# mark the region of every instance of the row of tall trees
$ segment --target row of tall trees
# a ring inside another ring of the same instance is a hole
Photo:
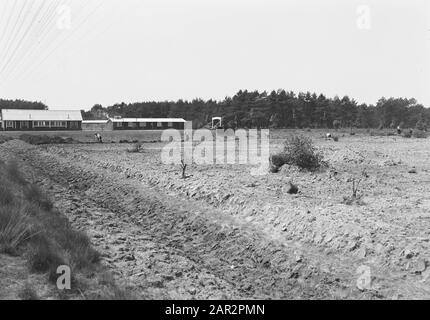
[[[221,101],[195,99],[191,101],[180,100],[175,102],[170,101],[160,102],[147,102],[127,104],[123,103],[104,108],[97,104],[86,116],[92,119],[101,114],[112,116],[153,118],[158,117],[179,117],[193,122],[197,128],[207,125],[213,116],[222,116],[227,127],[236,128],[240,127],[277,128],[325,128],[342,127],[377,128],[414,127],[418,124],[425,127],[430,124],[430,111],[414,99],[400,98],[381,98],[375,105],[359,104],[348,96],[329,98],[321,94],[288,92],[284,90],[273,91],[269,94],[264,92],[241,90],[232,97],[227,97]]]
[[[329,98],[321,94],[288,92],[284,90],[272,91],[272,93],[241,90],[232,97],[227,97],[221,101],[196,99],[189,101],[180,100],[159,102],[123,103],[107,107],[96,105],[89,111],[82,111],[83,118],[87,120],[105,119],[109,117],[117,116],[139,118],[183,118],[194,123],[195,127],[202,127],[210,123],[212,116],[222,116],[227,127],[234,128],[317,128],[349,127],[366,128],[394,128],[398,126],[405,128],[419,127],[425,129],[430,123],[430,109],[426,108],[414,99],[402,98],[381,98],[375,105],[359,104],[348,96]],[[0,99],[0,109],[47,109],[48,107],[40,102],[32,102],[21,100],[6,100]]]
[[[46,110],[49,108],[44,104],[40,102],[34,102],[22,100],[10,100],[0,99],[0,110],[3,109],[29,109]]]

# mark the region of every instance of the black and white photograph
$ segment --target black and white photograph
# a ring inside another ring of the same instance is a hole
[[[430,1],[419,0],[0,0],[0,300],[118,300],[156,302],[158,318],[198,319],[231,316],[242,319],[263,318],[271,312],[271,301],[430,300]]]

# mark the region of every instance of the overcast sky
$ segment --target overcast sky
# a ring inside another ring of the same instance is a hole
[[[52,109],[87,109],[99,102],[105,106],[120,102],[204,98],[222,99],[234,94],[240,89],[268,91],[281,88],[288,90],[324,93],[328,96],[349,95],[359,102],[374,103],[382,96],[413,97],[430,108],[430,0],[378,0],[374,1],[336,0],[128,0],[37,0],[45,7],[20,8],[18,4],[14,9],[12,3],[25,4],[26,0],[0,0],[0,97],[43,101]],[[62,7],[52,14],[53,6],[59,3],[71,4],[71,24],[68,30],[67,11]],[[31,25],[33,16],[37,16],[35,25]],[[11,15],[9,29],[6,23]]]

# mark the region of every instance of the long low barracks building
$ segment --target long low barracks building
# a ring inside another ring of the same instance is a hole
[[[40,110],[3,109],[1,112],[1,129],[5,131],[49,131],[72,130],[81,130],[82,123],[83,119],[80,111]]]
[[[92,120],[84,121],[80,111],[41,110],[28,110],[2,109],[0,113],[0,130],[7,131],[67,131],[72,130],[95,131],[128,130],[160,130],[170,128],[179,129],[183,129],[186,122],[184,119],[176,118],[112,118],[105,120]]]

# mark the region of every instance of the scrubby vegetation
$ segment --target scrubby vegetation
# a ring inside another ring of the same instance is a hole
[[[314,171],[326,165],[326,163],[324,162],[322,154],[318,152],[310,138],[302,136],[293,136],[286,141],[284,145],[284,149],[281,153],[272,155],[271,160],[272,168],[279,168],[286,164],[293,165],[305,170]]]
[[[56,283],[57,277],[57,268],[62,265],[70,266],[72,273],[72,281],[77,291],[82,284],[74,280],[76,274],[92,277],[94,272],[105,273],[106,271],[99,263],[100,255],[92,246],[88,237],[85,233],[73,229],[66,217],[55,209],[49,198],[34,184],[26,181],[18,170],[18,166],[13,162],[6,164],[0,161],[0,254],[26,257],[29,271],[34,273],[45,274],[50,282]],[[38,296],[27,283],[20,295],[25,299],[33,299]],[[113,283],[107,284],[119,292]],[[61,298],[67,298],[67,294],[62,293]],[[73,287],[70,295],[75,292]]]
[[[68,138],[64,139],[64,138],[58,136],[38,135],[23,134],[21,135],[20,135],[19,139],[27,143],[34,145],[58,144],[68,144],[75,143],[75,142],[72,138]]]

